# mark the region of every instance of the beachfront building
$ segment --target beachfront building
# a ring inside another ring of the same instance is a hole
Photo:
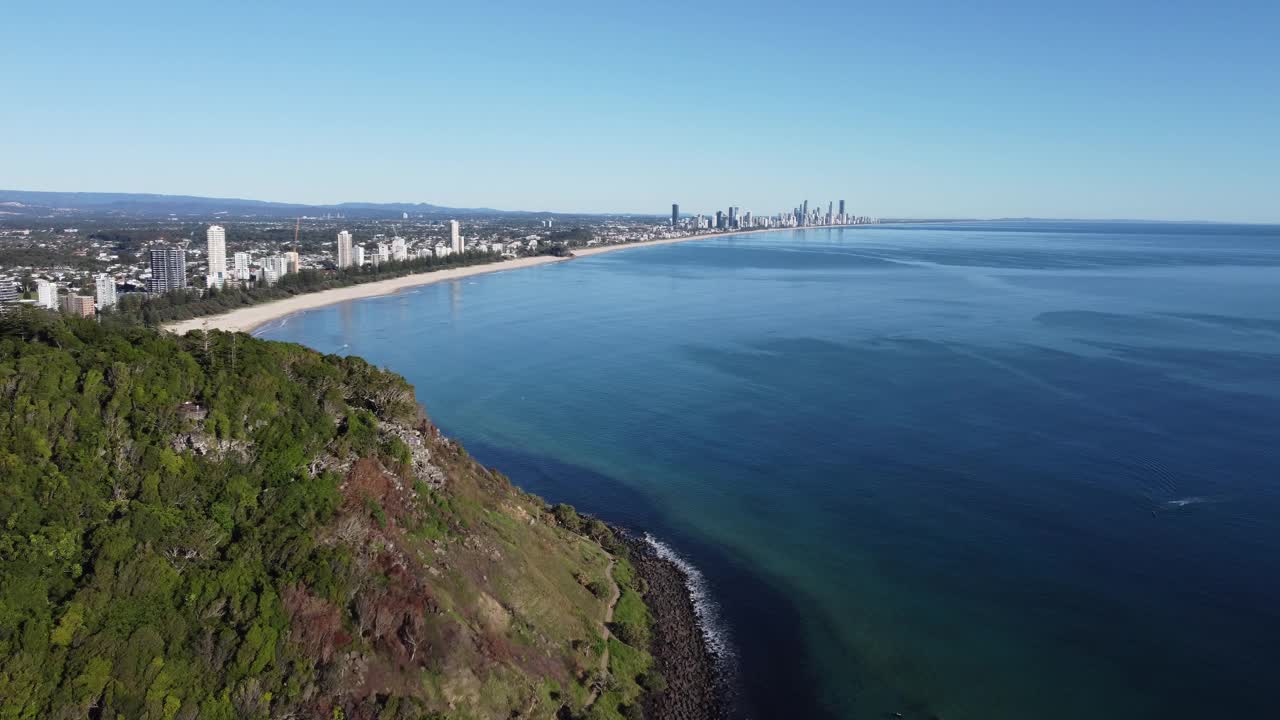
[[[356,267],[362,267],[365,262],[365,247],[362,245],[355,245],[353,248],[353,265]]]
[[[283,256],[284,263],[282,267],[282,274],[289,273],[296,273],[300,272],[301,268],[300,256],[298,252],[294,251],[286,251]]]
[[[460,234],[459,222],[455,220],[449,220],[449,246],[452,252],[461,253],[463,250],[463,241]]]
[[[107,308],[114,307],[117,303],[117,293],[115,279],[112,275],[103,273],[96,276],[95,281],[95,286],[97,302],[97,309],[100,311]]]
[[[63,300],[63,312],[75,316],[87,318],[95,315],[94,298],[89,296],[74,294],[69,294]]]
[[[175,290],[181,290],[187,288],[185,251],[182,247],[161,245],[152,247],[149,251],[149,261],[151,277],[148,281],[148,291],[155,294],[166,293]]]
[[[233,258],[233,266],[229,274],[236,280],[242,282],[250,279],[250,275],[251,257],[249,253],[243,252],[236,252]]]
[[[57,296],[58,296],[57,287],[53,282],[45,280],[37,280],[37,306],[51,310],[57,309],[58,305]]]
[[[270,256],[263,259],[261,265],[261,271],[259,275],[259,280],[264,282],[269,285],[273,285],[282,277],[287,274],[288,260],[286,256]]]
[[[404,261],[408,259],[407,245],[405,239],[397,236],[392,238],[391,247],[391,256],[394,261]]]
[[[350,267],[353,261],[352,236],[349,231],[344,230],[338,233],[337,240],[337,251],[336,264],[339,269]]]
[[[433,253],[436,258],[442,258],[452,253],[452,247],[443,243],[436,243],[433,249]]]
[[[216,276],[225,276],[227,271],[225,237],[225,229],[218,225],[210,225],[206,231],[208,264],[208,277],[212,279]]]

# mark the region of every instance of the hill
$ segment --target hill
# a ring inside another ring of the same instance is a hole
[[[58,192],[10,190],[0,189],[0,216],[73,218],[79,216],[166,217],[170,215],[208,217],[220,214],[253,218],[292,218],[301,215],[341,214],[353,218],[398,218],[403,212],[419,216],[446,215],[457,216],[508,214],[526,214],[517,211],[510,213],[489,208],[455,208],[423,203],[390,203],[350,202],[317,205],[230,198],[138,193]]]
[[[0,678],[0,718],[126,718],[144,720],[307,718],[344,719],[638,717],[665,685],[648,651],[653,620],[628,551],[607,526],[523,492],[440,433],[418,407],[408,383],[355,357],[323,356],[304,347],[218,332],[174,336],[134,327],[112,328],[34,310],[0,317]]]

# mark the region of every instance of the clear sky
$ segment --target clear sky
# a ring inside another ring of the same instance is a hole
[[[842,197],[859,213],[889,217],[984,217],[1013,216],[1280,221],[1280,2],[838,2],[493,2],[173,3],[14,1],[0,11],[0,188],[29,190],[155,192],[307,202],[404,201],[528,210],[668,212],[671,201],[694,213],[732,204],[759,213]]]

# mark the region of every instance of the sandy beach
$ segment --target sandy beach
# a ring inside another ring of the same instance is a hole
[[[520,269],[552,263],[570,261],[576,257],[583,257],[635,248],[686,242],[716,237],[774,231],[780,228],[771,228],[719,233],[714,233],[630,243],[604,245],[574,249],[574,256],[567,258],[548,256],[527,257],[485,264],[420,273],[324,291],[297,295],[292,297],[242,308],[221,314],[200,317],[163,325],[164,329],[179,334],[200,329],[215,329],[237,332],[250,332],[268,322],[303,311],[356,299],[387,295],[406,289],[488,273]]]

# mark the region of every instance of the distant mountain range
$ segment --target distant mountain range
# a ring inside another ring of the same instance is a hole
[[[230,198],[215,198],[194,196],[130,193],[59,192],[0,190],[0,217],[46,217],[103,216],[144,217],[193,216],[206,217],[218,214],[241,217],[278,218],[308,215],[341,214],[348,217],[371,218],[389,218],[408,213],[412,216],[425,215],[562,215],[558,213],[538,213],[523,211],[504,211],[488,208],[453,208],[424,203],[385,203],[347,202],[330,205],[313,205]]]

